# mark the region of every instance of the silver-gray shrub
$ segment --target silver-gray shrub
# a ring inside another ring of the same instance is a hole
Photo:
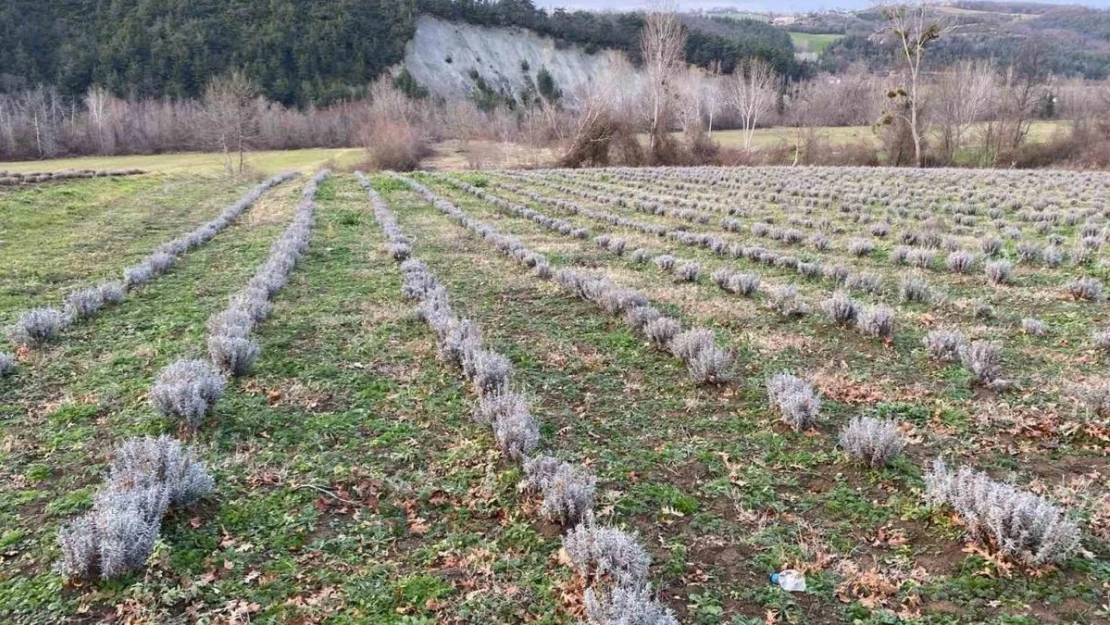
[[[882,279],[880,275],[864,273],[866,274],[853,274],[847,277],[844,284],[850,289],[858,290],[874,294],[879,292],[882,287]]]
[[[132,438],[126,441],[114,451],[109,480],[109,488],[115,490],[140,489],[151,487],[160,487],[166,491],[169,506],[186,506],[211,493],[214,487],[214,482],[192,448],[182,445],[180,441],[168,436]]]
[[[651,321],[644,326],[643,331],[644,335],[657,347],[661,349],[666,349],[669,345],[671,341],[681,330],[681,323],[672,318],[663,316]]]
[[[854,239],[849,243],[848,250],[850,254],[859,257],[869,256],[874,251],[874,246],[871,241],[864,239]]]
[[[957,330],[931,330],[923,339],[923,343],[932,359],[943,361],[955,361],[959,359],[961,351],[967,342],[964,336]]]
[[[260,348],[257,343],[248,338],[217,334],[209,336],[207,343],[210,359],[225,373],[232,376],[240,376],[249,372],[260,354]]]
[[[743,273],[739,273],[732,275],[728,283],[728,291],[744,296],[750,296],[758,292],[760,284],[760,278],[757,274]]]
[[[801,317],[809,313],[808,305],[801,301],[798,295],[796,286],[792,284],[787,285],[779,285],[769,288],[767,295],[768,299],[767,304],[769,308],[781,316],[787,318]]]
[[[472,416],[475,422],[492,427],[502,416],[522,412],[528,412],[528,402],[524,396],[516,392],[506,391],[507,392],[488,394],[480,397],[478,407]]]
[[[637,331],[642,331],[651,322],[663,316],[657,309],[649,305],[629,307],[624,314],[624,320],[626,325],[630,328]]]
[[[839,439],[841,447],[848,453],[866,462],[869,466],[877,468],[887,466],[904,448],[904,440],[895,422],[868,416],[860,416],[852,419],[840,430]]]
[[[695,282],[700,275],[701,269],[699,263],[690,261],[682,263],[675,268],[675,274],[677,279],[682,282]]]
[[[596,487],[596,478],[588,468],[555,459],[549,456],[538,456],[527,461],[524,466],[526,478],[525,489],[534,492],[540,492],[543,497],[541,512],[549,519],[565,526],[571,526],[577,524],[592,510]]]
[[[1026,318],[1022,320],[1022,331],[1026,334],[1032,336],[1044,336],[1047,332],[1047,326],[1041,321],[1034,318]]]
[[[664,254],[655,258],[655,263],[660,270],[669,272],[674,269],[676,261],[674,257],[668,254]]]
[[[68,317],[72,319],[80,319],[90,317],[97,313],[105,304],[103,292],[97,287],[70,292],[64,299],[64,310]]]
[[[160,371],[151,389],[150,398],[155,409],[164,416],[178,418],[185,422],[189,430],[194,431],[198,429],[206,416],[223,394],[227,382],[221,372],[207,360],[181,360],[167,366]]]
[[[1061,507],[1041,496],[1006,483],[995,481],[987,475],[964,466],[955,471],[950,470],[943,460],[936,459],[925,477],[927,499],[934,505],[947,505],[959,516],[971,538],[996,550],[1003,555],[1029,566],[1040,566],[1064,561],[1080,545],[1081,531],[1079,526]]]
[[[1105,298],[1102,284],[1099,280],[1089,277],[1085,277],[1067,282],[1066,288],[1069,294],[1074,300],[1093,301],[1097,302],[1101,301]]]
[[[1000,285],[1008,283],[1011,279],[1012,275],[1012,264],[1008,261],[1004,260],[1000,260],[987,263],[984,270],[989,282],[996,285]]]
[[[647,576],[650,565],[650,557],[635,535],[613,527],[597,526],[587,520],[567,532],[562,539],[563,548],[574,570],[591,586],[606,582],[622,587],[642,587],[647,581]]]
[[[865,335],[882,338],[890,338],[893,334],[894,311],[888,305],[881,304],[867,307],[859,312],[856,323],[858,329]]]
[[[981,240],[980,245],[981,251],[986,255],[992,257],[1000,253],[1002,248],[1002,242],[999,238],[991,237]]]
[[[1021,262],[1029,263],[1033,263],[1041,260],[1043,253],[1042,247],[1034,241],[1021,241],[1016,247],[1017,256]]]
[[[655,599],[649,587],[629,587],[617,586],[607,591],[588,588],[585,592],[585,608],[587,619],[586,625],[679,625],[679,621],[670,610]]]
[[[976,382],[988,387],[994,388],[999,386],[1001,382],[1001,346],[998,342],[982,341],[974,341],[961,347],[959,354],[960,360],[963,365],[972,375]]]
[[[715,336],[711,330],[696,328],[675,335],[668,346],[671,352],[686,363],[688,372],[692,380],[698,384],[727,382],[731,377],[732,357],[716,345]]]
[[[16,323],[7,328],[7,335],[11,343],[15,346],[34,346],[41,345],[53,339],[67,324],[66,315],[54,308],[35,308],[22,313]]]
[[[712,282],[722,289],[727,291],[729,288],[729,284],[732,278],[736,274],[731,270],[726,268],[722,268],[712,272],[711,277]]]
[[[150,487],[130,490],[105,489],[96,496],[92,511],[66,525],[59,531],[58,542],[62,555],[58,565],[59,572],[69,578],[91,579],[95,578],[112,579],[141,568],[149,557],[159,534],[161,518],[168,504],[168,494],[165,488]]]
[[[125,287],[123,283],[111,281],[99,284],[96,288],[99,292],[100,298],[104,304],[117,304],[123,301],[125,297]]]
[[[834,323],[842,325],[847,325],[852,323],[857,319],[859,312],[859,305],[852,299],[848,293],[841,291],[837,291],[829,298],[822,301],[820,306],[822,311],[827,318]]]
[[[917,302],[928,303],[932,297],[932,292],[930,286],[927,281],[920,277],[915,275],[907,275],[902,278],[899,287],[899,293],[900,299],[904,302]]]
[[[644,248],[638,248],[632,252],[631,257],[633,261],[639,263],[643,264],[649,262],[651,258],[651,252]]]
[[[814,425],[821,408],[821,401],[809,383],[789,373],[780,373],[771,377],[765,385],[771,404],[778,410],[783,421],[796,431],[802,431],[808,429]]]
[[[946,265],[949,271],[960,273],[966,273],[972,269],[976,261],[975,255],[969,252],[961,251],[953,251],[948,256],[946,260]]]
[[[437,344],[438,356],[441,361],[453,363],[460,366],[471,358],[470,354],[481,348],[482,342],[480,327],[468,319],[459,319],[451,315],[446,315],[443,327],[438,323],[430,324],[440,337]]]
[[[471,379],[474,392],[478,396],[507,392],[512,375],[512,364],[508,359],[493,350],[485,349],[479,349],[472,352],[471,357],[464,365],[464,369]]]
[[[534,451],[540,441],[539,425],[537,421],[529,412],[526,403],[513,399],[503,399],[498,410],[494,411],[492,424],[494,435],[501,453],[506,457],[518,461],[522,461]],[[515,395],[510,393],[501,393],[498,395],[507,396]]]
[[[16,364],[16,359],[12,354],[4,352],[0,352],[0,379],[9,375],[15,372]]]

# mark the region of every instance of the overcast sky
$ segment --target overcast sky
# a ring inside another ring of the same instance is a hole
[[[778,12],[807,11],[838,8],[851,9],[867,8],[874,3],[869,0],[679,0],[680,9],[705,9],[723,7],[762,12],[771,11]],[[537,5],[546,8],[562,7],[569,9],[612,9],[625,10],[642,8],[646,4],[645,0],[535,0]],[[1042,2],[1056,4],[1082,4],[1095,7],[1110,8],[1110,0],[1039,0]]]

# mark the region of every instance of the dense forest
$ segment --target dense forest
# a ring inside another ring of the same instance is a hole
[[[63,96],[76,97],[98,84],[123,97],[196,98],[212,77],[241,67],[268,99],[290,106],[322,105],[363,95],[369,82],[403,59],[405,43],[413,36],[416,17],[422,12],[481,25],[525,27],[550,36],[563,44],[578,44],[589,50],[612,48],[628,51],[635,62],[642,17],[635,13],[547,12],[537,9],[531,0],[202,0],[8,0],[0,4],[0,91],[11,91],[43,84],[55,86]],[[720,60],[726,74],[740,57],[755,55],[765,57],[782,74],[797,78],[804,70],[794,59],[790,40],[781,30],[754,22],[716,24],[706,21],[691,27],[686,56],[703,67]]]

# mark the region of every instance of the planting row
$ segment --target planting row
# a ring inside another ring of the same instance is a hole
[[[926,473],[927,497],[932,504],[954,510],[967,529],[968,536],[1005,557],[1032,567],[1063,562],[1078,548],[1082,534],[1078,523],[1059,506],[1041,496],[992,479],[967,467],[951,472],[939,458]],[[862,416],[851,420],[841,428],[838,440],[841,448],[870,466],[884,466],[896,457],[904,445],[898,424],[892,421]],[[812,428],[817,422],[822,402],[811,384],[789,372],[767,376],[765,388],[769,402],[788,426],[799,432]],[[998,345],[984,342],[966,342],[959,334],[938,332],[926,336],[926,345],[938,359],[959,358],[983,384],[1000,387],[1006,384],[1000,377]],[[470,218],[451,203],[439,198],[417,183],[409,182],[411,186],[460,224],[476,232],[512,258],[514,248],[532,255],[514,239],[505,236]],[[949,347],[947,351],[939,347],[943,342]],[[533,214],[537,221],[547,218]]]
[[[113,578],[141,568],[152,552],[164,516],[169,508],[187,506],[213,490],[214,483],[193,451],[174,439],[166,437],[129,440],[115,450],[108,483],[97,493],[92,510],[61,529],[57,538],[62,554],[58,569],[69,578]],[[325,170],[315,175],[306,187],[291,224],[272,246],[268,258],[242,290],[231,297],[228,308],[210,318],[208,346],[211,360],[179,360],[160,370],[149,394],[152,405],[159,414],[182,421],[185,432],[194,433],[222,396],[226,386],[225,374],[240,375],[247,371],[259,353],[259,345],[249,337],[254,327],[271,313],[270,299],[286,284],[289,275],[306,250],[314,223],[316,190],[329,173]]]
[[[378,222],[386,234],[391,256],[400,262],[404,277],[403,296],[419,301],[417,313],[436,335],[439,359],[458,367],[470,383],[479,405],[473,416],[477,422],[489,426],[504,458],[522,464],[526,476],[522,490],[542,496],[541,513],[567,530],[561,542],[573,569],[586,581],[585,610],[590,623],[598,625],[615,625],[634,615],[643,623],[678,624],[672,613],[655,599],[648,577],[650,557],[636,536],[618,528],[599,525],[594,520],[595,476],[585,467],[560,460],[553,456],[534,453],[540,442],[539,426],[530,410],[526,396],[512,389],[512,362],[484,346],[478,325],[454,312],[447,290],[419,259],[405,259],[413,242],[402,233],[387,206],[360,173],[359,180],[368,193]],[[500,235],[491,233],[487,237],[496,242]]]
[[[167,272],[182,255],[205,244],[230,225],[261,198],[266,191],[294,177],[297,173],[291,172],[272,177],[252,189],[234,204],[226,208],[220,215],[190,232],[165,243],[136,265],[124,269],[122,281],[105,281],[93,287],[71,292],[65,298],[61,309],[49,307],[37,308],[22,313],[16,322],[7,328],[7,337],[14,347],[27,349],[41,345],[55,338],[64,328],[96,314],[107,306],[121,302],[128,293]],[[9,355],[0,354],[0,376],[12,372],[15,360]]]

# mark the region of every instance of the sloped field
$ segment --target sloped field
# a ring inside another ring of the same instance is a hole
[[[458,174],[296,176],[265,189],[168,173],[118,180],[80,180],[0,191],[0,326],[18,325],[0,386],[0,622],[433,623],[599,622],[680,623],[1094,623],[1110,621],[1109,377],[1110,325],[1105,300],[1108,181],[1104,174],[753,168],[502,172]],[[804,570],[809,589],[793,595],[768,584],[768,573],[786,568]],[[71,294],[117,281],[125,296],[89,301]],[[46,313],[24,314],[53,309],[61,323],[40,337]]]

